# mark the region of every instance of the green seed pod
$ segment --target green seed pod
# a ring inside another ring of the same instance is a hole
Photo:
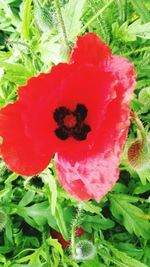
[[[0,232],[3,230],[7,222],[7,216],[1,209],[0,211]]]
[[[44,7],[37,5],[36,5],[34,9],[34,14],[36,22],[39,28],[42,32],[50,32],[52,30],[53,26],[53,21],[52,16],[48,10]]]
[[[96,253],[96,249],[92,242],[87,240],[83,240],[79,241],[76,245],[76,255],[74,255],[74,259],[77,260],[88,260],[92,259],[95,255]]]
[[[150,144],[149,142],[143,143],[142,140],[139,139],[137,140],[131,144],[128,150],[128,160],[131,167],[137,171],[143,170],[149,167],[150,161]]]

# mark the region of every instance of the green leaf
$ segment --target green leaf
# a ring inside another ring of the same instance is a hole
[[[121,199],[121,195],[118,196],[117,194],[115,195],[111,195],[110,199],[111,205],[111,211],[113,215],[118,221],[119,223],[124,225],[124,226],[130,234],[135,233],[138,237],[141,236],[146,239],[149,239],[150,227],[150,223],[145,219],[144,218],[144,212],[139,208],[133,205],[122,198]]]
[[[141,20],[139,19],[137,20],[131,24],[130,25],[128,28],[129,32],[133,34],[136,34],[136,36],[141,38],[148,39],[150,38],[150,22],[144,23],[146,24],[141,24]]]
[[[10,51],[6,52],[2,51],[0,51],[0,64],[1,66],[1,62],[6,60],[9,59],[12,54]]]
[[[12,246],[13,242],[13,228],[12,219],[9,217],[7,217],[7,222],[5,226],[5,232],[7,240],[11,243]]]
[[[116,23],[113,23],[112,27],[113,39],[114,37],[117,41],[119,40],[126,43],[129,42],[135,41],[136,39],[136,34],[133,32],[129,31],[128,23],[126,22],[124,23],[120,26],[118,22],[114,22]]]
[[[138,97],[140,102],[145,106],[150,109],[150,87],[146,87],[144,88],[139,92],[139,96]]]
[[[83,263],[82,263],[81,267],[98,267],[98,266],[102,267],[106,267],[106,265],[100,262],[99,258],[98,257],[94,257],[93,259],[86,261]]]
[[[93,213],[95,213],[99,215],[102,210],[102,208],[93,204],[94,203],[88,202],[83,202],[82,205],[83,209],[86,211]]]
[[[33,76],[33,73],[29,71],[26,67],[21,64],[15,64],[9,63],[5,63],[4,65],[6,73],[5,75],[5,79],[9,80],[9,81],[14,83],[18,85],[24,85],[26,84],[28,79]]]
[[[5,188],[7,189],[0,190],[0,198],[6,195],[10,190],[10,188]]]
[[[30,38],[30,25],[32,17],[32,8],[31,6],[32,0],[25,0],[23,13],[22,26],[22,37],[25,39],[29,40]]]
[[[50,68],[50,66],[52,63],[57,64],[61,62],[62,61],[62,57],[60,53],[60,44],[57,43],[58,39],[59,38],[53,38],[46,40],[45,41],[43,37],[39,45],[39,50],[41,54],[41,59],[45,65],[48,65],[48,71]]]
[[[35,192],[31,191],[26,192],[25,194],[19,203],[19,205],[23,207],[28,205],[29,203],[33,201],[35,194]]]
[[[39,203],[33,205],[29,207],[23,207],[19,205],[18,207],[17,205],[17,214],[23,217],[25,221],[33,227],[41,231],[43,230],[43,226],[48,223],[49,220],[53,222],[54,220],[54,218],[52,217],[49,205],[47,201]],[[42,213],[42,217],[41,215]]]
[[[36,22],[39,28],[42,32],[48,32],[48,33],[52,30],[53,26],[52,14],[47,10],[48,9],[39,5],[36,5],[34,9],[34,14]]]
[[[144,23],[145,22],[149,22],[150,20],[150,13],[144,4],[144,1],[142,0],[130,0],[130,1],[137,12],[140,16]]]
[[[74,41],[74,40],[76,36],[80,30],[82,25],[80,19],[83,13],[84,6],[86,1],[84,0],[69,0],[69,1],[62,10],[63,17],[67,33],[67,34],[69,41]]]
[[[0,263],[4,263],[6,266],[6,258],[2,255],[0,253]],[[3,264],[2,266],[4,266]]]
[[[52,215],[54,216],[55,214],[57,198],[57,188],[55,180],[51,173],[49,169],[45,170],[40,176],[42,177],[43,181],[44,182],[46,186],[45,188],[46,194],[48,198],[51,208]]]
[[[15,173],[12,173],[12,175],[11,173],[5,181],[5,184],[8,184],[12,182],[17,179],[19,175]]]
[[[58,251],[62,258],[63,258],[63,250],[61,244],[57,241],[59,240],[50,238],[48,239],[47,240],[47,244],[48,244],[53,247]]]
[[[57,202],[56,210],[55,214],[55,218],[60,231],[65,240],[68,240],[69,238],[67,229],[65,220],[63,212],[61,205]]]
[[[83,216],[81,225],[87,232],[92,233],[92,229],[94,229],[98,231],[101,230],[105,230],[110,229],[114,227],[114,222],[112,220],[104,218],[104,217],[97,215],[93,216],[95,215],[90,216],[92,215],[86,215],[84,216]]]
[[[117,249],[109,243],[105,241],[103,243],[106,248],[110,250],[112,254],[112,260],[109,260],[115,263],[116,261],[117,266],[124,267],[122,266],[127,267],[147,267],[146,265],[133,258],[129,256],[125,253]],[[99,252],[100,250],[100,254],[102,249],[100,246]]]
[[[134,190],[133,194],[142,194],[148,191],[150,191],[150,183],[146,183],[145,185],[141,185],[141,182]]]

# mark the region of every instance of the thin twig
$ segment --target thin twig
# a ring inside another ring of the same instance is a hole
[[[54,0],[56,11],[58,23],[60,24],[61,28],[64,41],[65,45],[68,47],[69,47],[69,43],[66,30],[63,18],[61,11],[59,0]]]
[[[137,126],[140,132],[142,139],[142,140],[143,145],[146,141],[146,137],[145,130],[141,121],[136,114],[137,113],[135,113],[131,111],[130,114],[131,118],[133,119]]]

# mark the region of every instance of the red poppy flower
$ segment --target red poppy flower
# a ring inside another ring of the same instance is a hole
[[[69,64],[62,63],[52,68],[51,72],[47,74],[42,74],[29,80],[27,85],[19,88],[19,95],[17,101],[0,110],[0,135],[3,139],[3,143],[0,147],[2,156],[8,167],[17,173],[28,176],[37,174],[46,168],[54,154],[58,178],[63,187],[72,195],[79,199],[84,200],[94,198],[98,201],[111,189],[118,179],[119,173],[118,166],[120,162],[120,154],[126,139],[129,125],[129,109],[128,104],[132,97],[132,93],[135,83],[135,75],[133,64],[128,62],[128,60],[118,56],[112,56],[110,49],[99,37],[92,33],[87,33],[82,37],[78,37],[75,47],[73,48]]]
[[[54,238],[58,239],[59,243],[61,244],[63,249],[68,248],[66,247],[70,246],[70,242],[65,240],[62,235],[62,234],[56,231],[55,229],[51,228],[51,236]]]
[[[51,228],[51,236],[54,238],[58,239],[59,243],[61,243],[61,244],[63,248],[64,249],[71,245],[71,242],[68,241],[63,238],[62,234],[56,231],[55,229]],[[86,233],[83,228],[79,227],[77,227],[75,236],[78,237],[80,237]]]

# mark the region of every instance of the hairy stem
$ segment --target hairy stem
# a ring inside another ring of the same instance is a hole
[[[78,207],[78,210],[75,218],[72,225],[71,234],[71,246],[73,259],[76,254],[76,244],[75,240],[76,230],[77,225],[78,225],[82,215],[82,210],[83,212],[81,205]]]
[[[61,28],[62,33],[64,42],[67,47],[69,47],[69,42],[67,36],[67,34],[63,18],[61,11],[59,0],[54,0],[56,10],[57,18],[59,24]]]
[[[146,141],[146,137],[145,130],[141,121],[136,114],[137,113],[135,113],[131,111],[130,114],[131,118],[133,119],[137,126],[140,132],[142,139],[142,140],[143,145]]]

